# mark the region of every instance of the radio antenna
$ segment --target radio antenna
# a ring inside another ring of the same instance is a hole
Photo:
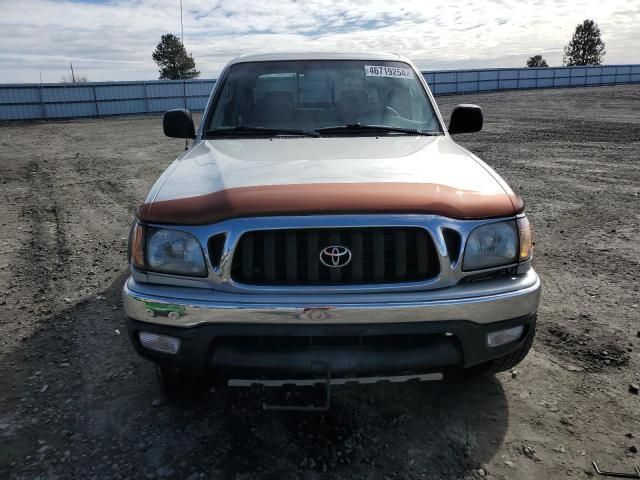
[[[183,9],[182,0],[180,0],[180,14],[181,32],[181,41],[184,42],[183,20]]]
[[[183,11],[182,0],[180,0],[180,15],[181,37],[181,41],[183,48],[186,54],[186,49],[184,45],[184,39],[183,16]],[[184,109],[187,110],[186,84],[186,81],[182,72],[180,74],[182,78],[183,82],[183,95]],[[187,133],[189,129],[188,124],[185,120],[185,151],[189,149],[188,144]]]

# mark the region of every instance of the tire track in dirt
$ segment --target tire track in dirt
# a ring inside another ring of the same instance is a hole
[[[42,274],[45,280],[58,279],[53,273],[54,269],[58,270],[61,274],[67,273],[70,253],[67,243],[67,234],[62,225],[62,216],[61,207],[57,199],[57,193],[54,188],[51,172],[47,169],[41,169],[38,163],[32,162],[27,165],[25,179],[29,187],[28,204],[23,209],[22,216],[25,221],[30,223],[32,227],[32,237],[29,247],[32,255],[25,255],[32,265],[34,271],[40,268],[44,270]]]
[[[141,200],[136,193],[138,189],[134,186],[129,172],[125,171],[119,166],[111,165],[109,169],[100,171],[99,178],[95,179],[96,173],[96,169],[94,163],[95,159],[87,158],[78,154],[73,165],[76,175],[81,178],[87,179],[85,185],[94,187],[114,204],[118,205],[121,209],[130,214],[133,210],[133,206],[140,204]]]
[[[69,249],[67,243],[67,234],[63,226],[62,213],[54,190],[50,170],[41,168],[38,162],[33,161],[26,164],[20,174],[26,185],[26,192],[22,198],[24,203],[19,212],[19,220],[22,229],[29,232],[28,237],[18,249],[18,254],[11,257],[10,270],[17,273],[15,294],[23,299],[29,298],[28,305],[23,301],[20,305],[30,314],[27,322],[31,325],[38,325],[40,316],[51,314],[64,304],[57,294],[58,283],[69,283]],[[24,324],[6,326],[8,332],[17,331],[24,327]]]

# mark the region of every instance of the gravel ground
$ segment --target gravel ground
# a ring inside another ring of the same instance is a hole
[[[607,468],[630,471],[640,460],[633,447],[640,447],[640,397],[630,391],[630,383],[640,383],[640,157],[640,85],[614,87],[498,93],[438,98],[446,118],[455,103],[477,103],[485,108],[485,129],[477,134],[459,136],[459,141],[493,165],[525,200],[536,234],[536,267],[544,282],[537,341],[531,354],[515,371],[467,382],[337,387],[328,413],[265,413],[259,408],[267,393],[257,388],[196,392],[171,403],[161,396],[152,365],[136,356],[126,335],[119,291],[127,274],[125,244],[134,206],[142,200],[154,180],[181,150],[181,141],[163,138],[160,118],[128,118],[0,125],[0,394],[0,479],[166,478],[171,479],[355,479],[456,478],[534,479],[585,478],[592,476],[590,462],[594,458]]]

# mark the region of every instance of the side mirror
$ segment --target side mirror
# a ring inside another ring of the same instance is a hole
[[[195,128],[191,112],[186,109],[173,109],[175,110],[170,110],[164,113],[163,118],[163,128],[165,136],[176,138],[195,138]]]
[[[481,130],[483,125],[483,113],[481,107],[471,104],[461,104],[456,106],[452,112],[448,130],[450,134],[467,133],[477,132]]]

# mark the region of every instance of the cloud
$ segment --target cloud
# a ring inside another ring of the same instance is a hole
[[[228,60],[241,54],[285,50],[381,50],[401,53],[417,61],[424,68],[452,68],[470,66],[521,66],[530,55],[544,52],[551,64],[560,64],[562,47],[567,43],[576,25],[586,18],[593,18],[599,23],[607,49],[607,63],[640,62],[640,8],[634,8],[625,0],[584,0],[577,7],[572,0],[539,0],[536,4],[510,0],[470,0],[454,3],[412,0],[370,0],[366,2],[349,2],[342,0],[280,0],[273,2],[258,0],[212,1],[208,0],[183,0],[184,10],[185,41],[204,77],[215,77]],[[38,81],[41,70],[45,81],[57,81],[68,72],[68,62],[73,62],[75,70],[92,80],[157,79],[157,69],[151,58],[151,53],[162,34],[167,32],[180,33],[179,0],[24,0],[4,3],[0,23],[0,39],[4,48],[0,55],[0,82]]]

